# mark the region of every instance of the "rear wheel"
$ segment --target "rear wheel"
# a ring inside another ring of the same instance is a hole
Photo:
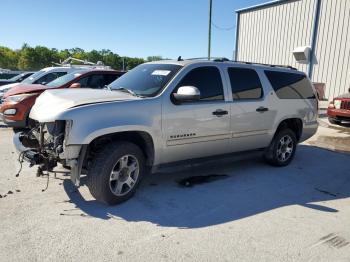
[[[273,139],[270,145],[266,150],[264,155],[264,159],[270,164],[276,166],[285,166],[289,164],[293,159],[296,151],[297,141],[295,133],[291,129],[287,128],[278,132]]]
[[[134,144],[127,142],[119,142],[108,145],[96,155],[88,172],[88,179],[87,184],[91,193],[95,199],[110,205],[118,204],[127,200],[133,196],[140,181],[146,170],[145,163],[145,159],[143,154],[139,147]]]
[[[337,125],[341,124],[341,121],[335,119],[330,117],[328,117],[328,121],[332,124]]]

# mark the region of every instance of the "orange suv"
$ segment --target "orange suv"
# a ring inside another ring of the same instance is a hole
[[[73,88],[88,88],[101,89],[115,80],[119,77],[124,74],[124,72],[112,70],[90,69],[81,69],[60,77],[45,85],[35,84],[24,84],[14,87],[5,93],[0,103],[0,119],[7,125],[14,128],[30,128],[33,124],[28,117],[31,109],[34,104],[37,97],[46,90],[50,89]]]

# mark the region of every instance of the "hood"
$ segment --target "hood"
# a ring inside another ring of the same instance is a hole
[[[346,93],[342,95],[341,95],[335,98],[338,99],[336,98],[340,99],[344,98],[345,99],[350,99],[350,93]]]
[[[20,84],[18,83],[11,83],[13,84],[8,84],[0,86],[0,92],[3,92],[3,90],[6,90],[18,85]]]
[[[42,91],[47,89],[47,87],[43,85],[35,84],[20,84],[16,85],[6,92],[4,96],[5,98],[9,96],[21,94],[25,93],[42,92]]]
[[[13,81],[8,79],[1,79],[0,82],[1,85],[12,84],[10,83],[14,83],[17,81]]]
[[[82,88],[80,89],[63,89],[47,90],[37,98],[35,103],[31,110],[30,117],[31,118],[40,122],[50,122],[56,120],[56,116],[68,109],[82,105],[97,103],[114,101],[118,101],[135,100],[140,98],[124,92],[118,91],[103,90],[87,89]]]

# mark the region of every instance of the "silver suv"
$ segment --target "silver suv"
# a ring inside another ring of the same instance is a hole
[[[37,100],[29,116],[38,123],[37,127],[29,132],[15,134],[14,142],[22,157],[34,165],[39,165],[39,173],[52,170],[59,162],[70,169],[71,181],[79,187],[81,174],[87,175],[87,185],[91,193],[97,200],[110,204],[116,204],[131,198],[144,175],[170,163],[181,163],[221,155],[259,149],[267,162],[276,166],[286,166],[292,161],[298,144],[314,135],[317,129],[317,102],[314,89],[306,74],[290,67],[274,66],[228,61],[224,59],[212,60],[184,60],[180,58],[176,61],[165,61],[142,64],[110,84],[106,90],[55,90],[45,91]]]

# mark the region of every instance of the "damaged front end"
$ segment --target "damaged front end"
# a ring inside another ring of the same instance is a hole
[[[28,131],[15,134],[13,140],[15,146],[20,155],[19,159],[22,161],[24,160],[30,163],[30,167],[34,166],[38,166],[38,171],[37,175],[39,176],[45,174],[42,172],[52,172],[59,162],[60,163],[71,170],[71,179],[76,186],[79,186],[83,159],[81,159],[81,152],[85,155],[86,147],[82,146],[67,146],[66,143],[69,132],[72,124],[71,121],[62,121],[64,120],[47,123],[40,123],[34,128]]]

